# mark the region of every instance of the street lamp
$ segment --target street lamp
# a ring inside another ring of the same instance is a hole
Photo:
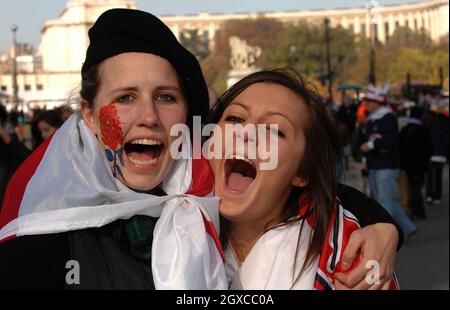
[[[11,25],[11,30],[13,34],[13,72],[12,76],[13,80],[13,102],[17,108],[19,103],[18,100],[18,93],[17,72],[17,63],[16,59],[17,55],[17,46],[16,35],[18,28],[19,27],[15,24]]]
[[[332,76],[333,74],[331,70],[331,66],[330,47],[330,37],[329,28],[330,20],[327,18],[324,19],[325,33],[326,54],[327,72],[326,76],[328,83],[328,100],[331,105],[333,101],[332,84]]]
[[[368,0],[366,4],[366,5],[368,9],[368,13],[370,28],[370,68],[368,80],[369,84],[377,85],[376,84],[376,73],[375,69],[376,65],[375,50],[375,42],[376,38],[375,33],[376,26],[375,17],[374,18],[375,13],[374,9],[376,8],[375,4],[372,0]]]

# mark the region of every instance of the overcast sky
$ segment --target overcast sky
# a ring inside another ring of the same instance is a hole
[[[313,1],[299,0],[136,0],[138,9],[151,12],[157,15],[188,14],[203,12],[231,13],[238,12],[271,11],[299,10],[352,7],[364,7],[366,0],[317,0]],[[68,0],[0,0],[0,50],[5,50],[11,45],[12,39],[12,35],[10,29],[11,24],[15,23],[19,26],[18,37],[18,41],[32,43],[37,49],[40,39],[40,32],[45,20],[57,18],[63,9]],[[420,2],[413,0],[377,0],[381,5]]]

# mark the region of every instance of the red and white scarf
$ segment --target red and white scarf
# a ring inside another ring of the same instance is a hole
[[[302,268],[305,261],[314,226],[311,218],[273,229],[268,231],[258,239],[243,263],[239,262],[230,244],[225,251],[225,266],[230,289],[271,290],[287,290],[291,289],[302,290],[330,290],[334,289],[333,281],[335,272],[342,272],[341,261],[344,250],[353,231],[360,229],[358,221],[354,215],[347,210],[338,202],[330,221],[320,256],[305,270],[301,277],[297,281],[297,276]],[[390,284],[390,289],[398,289],[398,284],[394,276]],[[304,203],[307,200],[300,198],[300,212],[306,210]],[[360,262],[357,258],[350,270]],[[302,230],[299,239],[300,228]],[[294,267],[294,256],[296,258]]]
[[[58,233],[103,226],[119,219],[127,219],[135,215],[145,215],[159,218],[155,228],[152,249],[152,269],[156,289],[226,289],[227,285],[223,262],[223,254],[218,237],[219,225],[219,200],[213,197],[213,180],[207,160],[188,160],[182,159],[175,161],[162,186],[167,195],[162,197],[135,192],[122,185],[113,175],[106,158],[93,134],[86,126],[79,114],[75,114],[49,139],[42,144],[24,163],[14,175],[7,189],[0,215],[0,242],[20,236]],[[189,137],[184,136],[184,142],[190,146]]]

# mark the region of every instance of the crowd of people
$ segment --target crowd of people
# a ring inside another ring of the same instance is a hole
[[[418,231],[414,221],[426,218],[425,202],[429,205],[440,205],[442,198],[442,189],[443,167],[448,161],[449,141],[448,97],[438,93],[430,94],[420,94],[414,101],[410,98],[389,96],[388,89],[368,86],[361,103],[347,100],[338,108],[335,114],[337,123],[337,131],[341,133],[341,140],[347,151],[346,156],[352,156],[355,161],[360,163],[362,183],[369,184],[370,195],[386,208],[402,228],[408,238]]]
[[[13,173],[20,165],[41,143],[55,132],[73,112],[70,107],[64,106],[50,110],[34,110],[27,114],[22,111],[12,111],[8,113],[6,107],[0,104],[0,201],[3,201],[3,196],[7,185]]]

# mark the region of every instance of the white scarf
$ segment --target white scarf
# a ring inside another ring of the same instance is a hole
[[[35,172],[27,182],[23,197],[19,203],[18,216],[0,229],[0,241],[16,236],[50,234],[103,226],[119,219],[127,219],[136,215],[159,217],[155,228],[152,249],[152,270],[156,289],[227,289],[227,283],[222,258],[212,237],[206,232],[204,218],[213,223],[217,233],[219,229],[219,200],[212,197],[198,197],[184,194],[189,190],[192,184],[192,161],[182,159],[175,162],[163,184],[163,190],[168,194],[162,197],[135,192],[117,183],[108,164],[107,160],[95,137],[77,112],[56,132],[39,163]],[[184,142],[190,146],[189,137],[184,136]]]
[[[312,230],[307,222],[304,223],[302,232],[298,241],[300,229],[303,221],[299,221],[291,224],[267,231],[264,235],[259,238],[241,265],[229,243],[225,251],[225,266],[230,289],[269,290],[287,290],[291,289],[306,290],[310,290],[314,288],[314,283],[318,266],[318,258],[314,261],[312,265],[306,269],[297,282],[296,279],[305,261],[306,255],[309,245],[309,240]],[[297,258],[294,271],[294,259],[297,254]],[[298,253],[296,253],[298,243]]]

